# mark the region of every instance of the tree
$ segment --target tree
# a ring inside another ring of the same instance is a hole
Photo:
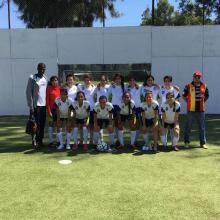
[[[168,0],[159,0],[155,9],[155,24],[156,26],[173,25],[174,8],[173,6],[169,4]],[[152,23],[152,12],[147,6],[147,9],[143,12],[142,17],[142,21],[141,25],[151,25]]]
[[[71,27],[75,26],[79,27],[83,27],[92,26],[95,20],[102,20],[106,18],[106,14],[103,15],[102,7],[104,4],[104,8],[109,11],[110,15],[113,17],[118,17],[120,16],[119,12],[115,8],[115,0],[13,0],[16,5],[18,6],[18,10],[21,14],[20,19],[24,21],[28,28],[42,28]]]
[[[204,8],[204,23],[207,24],[213,24],[213,20],[211,19],[214,7],[214,4],[215,0],[193,0],[195,1],[189,0],[178,0],[179,2],[179,13],[177,16],[176,25],[182,25],[178,23],[184,22],[182,23],[185,25],[202,25],[203,23],[203,6]]]

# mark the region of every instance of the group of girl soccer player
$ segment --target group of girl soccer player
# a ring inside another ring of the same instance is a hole
[[[114,74],[113,82],[109,83],[108,78],[104,75],[101,76],[100,81],[96,86],[92,84],[92,79],[90,75],[84,75],[83,80],[83,84],[76,84],[76,79],[73,73],[66,76],[66,84],[60,88],[57,76],[51,76],[46,96],[49,121],[48,133],[50,146],[53,144],[53,128],[56,128],[57,135],[58,149],[61,150],[65,148],[68,149],[77,150],[79,145],[82,144],[83,150],[88,151],[88,143],[94,146],[103,141],[103,129],[107,129],[109,140],[109,148],[121,150],[127,146],[132,149],[137,149],[137,140],[143,135],[144,144],[141,149],[144,151],[157,151],[158,144],[160,139],[165,150],[167,147],[167,137],[169,130],[170,133],[173,150],[178,151],[178,143],[180,130],[178,120],[180,109],[180,104],[177,100],[180,98],[179,87],[172,85],[172,76],[164,76],[164,85],[160,86],[154,83],[154,76],[148,75],[142,85],[139,85],[134,77],[130,77],[128,83],[125,83],[122,75],[118,74]],[[130,144],[125,144],[124,135],[125,128],[130,131]],[[149,136],[150,132],[153,136],[152,145]],[[69,144],[73,139],[73,145]],[[65,133],[66,140],[63,139]]]

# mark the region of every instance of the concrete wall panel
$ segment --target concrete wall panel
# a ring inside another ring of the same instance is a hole
[[[209,89],[210,97],[208,101],[207,100],[206,108],[207,112],[212,113],[220,113],[220,106],[219,102],[220,92],[219,86],[220,70],[219,66],[220,62],[220,57],[205,57],[204,60],[204,81],[207,85]]]
[[[155,57],[171,57],[198,56],[202,56],[203,42],[203,27],[201,26],[185,26],[183,27],[154,27],[152,30],[152,47],[153,45],[152,56]]]
[[[213,57],[218,56],[220,56],[220,26],[205,26],[204,29],[204,55],[205,57],[209,56]]]
[[[151,63],[151,27],[124,27],[122,28],[109,28],[105,29],[104,34],[104,62],[108,64],[112,63],[116,64],[125,63],[123,64],[132,63]]]
[[[18,30],[13,30],[11,31],[12,53],[12,58],[24,58],[28,59],[35,58],[56,58],[57,56],[56,32],[56,29],[27,29],[29,30],[23,29],[16,29]]]
[[[13,110],[13,104],[14,100],[13,93],[13,81],[11,69],[11,63],[10,59],[0,59],[0,75],[1,79],[0,84],[0,101],[1,105],[0,110],[0,115],[13,115],[14,111]]]
[[[94,28],[95,29],[89,28],[82,29],[78,28],[75,28],[71,29],[67,28],[63,28],[61,29],[57,29],[58,54],[59,65],[60,64],[102,64],[103,62],[103,33],[102,29]]]
[[[1,29],[0,32],[0,58],[10,58],[10,34],[8,30],[5,30]]]

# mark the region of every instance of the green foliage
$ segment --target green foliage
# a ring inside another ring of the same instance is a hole
[[[21,14],[20,18],[25,22],[28,28],[45,28],[68,27],[92,27],[94,20],[103,20],[103,17],[105,18],[106,15],[103,16],[102,8],[102,1],[104,4],[104,8],[109,12],[112,17],[118,17],[120,16],[119,12],[115,8],[114,2],[117,0],[102,0],[104,1],[96,0],[43,0],[13,0],[18,7],[18,10]]]
[[[170,4],[168,0],[159,0],[155,9],[155,25],[161,25],[159,26],[170,25],[177,25],[175,26],[184,25],[203,25],[203,6],[204,8],[204,22],[206,25],[213,24],[220,24],[220,0],[176,0],[178,3],[178,9],[174,11],[174,7]],[[141,25],[151,25],[152,23],[151,19],[152,14],[151,9],[147,8],[142,15],[142,21]]]
[[[155,25],[160,26],[169,25],[173,25],[173,17],[174,7],[169,4],[168,0],[159,0],[157,4],[157,6],[155,10]],[[150,9],[148,8],[147,8],[142,15],[142,21],[141,25],[151,25],[152,21]]]

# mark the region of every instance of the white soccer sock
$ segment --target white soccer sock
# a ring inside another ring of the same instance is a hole
[[[148,146],[149,142],[149,135],[150,134],[147,133],[143,134],[144,141],[146,146]]]
[[[136,136],[136,131],[131,131],[131,145],[134,145],[135,144]]]
[[[139,137],[140,133],[140,130],[136,130],[136,134],[135,141],[137,141]]]
[[[179,136],[175,136],[172,130],[172,137],[171,135],[172,139],[172,146],[176,146],[179,140]]]
[[[124,137],[123,132],[124,134],[123,130],[118,130],[118,138],[121,145],[124,145]]]
[[[32,139],[34,145],[38,144],[37,143],[36,138],[36,134],[33,134]]]
[[[113,133],[109,133],[109,144],[112,145],[114,144],[114,134],[115,136],[114,131]]]
[[[73,136],[74,144],[78,144],[78,129],[76,126],[73,130]]]
[[[103,141],[103,129],[100,129],[99,133],[101,141]]]
[[[71,137],[71,133],[67,133],[66,139],[67,143],[65,144],[69,145],[70,143]]]
[[[48,131],[49,143],[52,143],[53,141],[53,127],[48,127]]]
[[[60,133],[57,133],[57,136],[59,140],[61,146],[62,144],[63,146],[63,136],[62,132],[58,132]]]
[[[162,135],[161,137],[161,141],[163,145],[163,146],[167,146],[167,135]]]
[[[87,144],[88,140],[88,131],[87,127],[83,127],[83,140],[84,144]]]
[[[93,132],[93,140],[95,144],[98,144],[99,138],[99,133],[97,132]]]

